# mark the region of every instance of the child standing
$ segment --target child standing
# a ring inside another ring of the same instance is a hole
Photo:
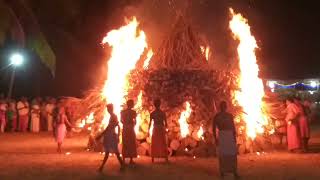
[[[57,123],[56,134],[55,132],[57,144],[58,145],[57,152],[60,153],[62,152],[61,147],[66,134],[66,124],[70,126],[71,126],[70,122],[69,122],[65,113],[65,111],[64,107],[59,107],[58,112],[57,119]]]
[[[120,132],[119,122],[118,121],[117,117],[114,113],[113,110],[113,106],[112,104],[108,104],[107,106],[107,110],[110,115],[109,123],[107,127],[96,139],[97,140],[99,140],[102,136],[104,137],[103,142],[105,152],[105,156],[101,165],[99,169],[99,172],[102,172],[104,166],[107,161],[108,157],[109,157],[109,153],[115,153],[116,156],[121,166],[120,170],[123,170],[124,168],[124,163],[121,158],[119,152],[118,147],[119,139],[119,135],[115,132],[116,128],[118,128],[118,132]]]

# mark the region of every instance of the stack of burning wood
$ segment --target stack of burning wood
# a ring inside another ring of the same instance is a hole
[[[210,68],[204,54],[201,50],[201,41],[193,32],[189,24],[181,17],[177,22],[168,38],[163,43],[160,48],[152,59],[147,70],[136,70],[132,72],[129,78],[131,88],[127,98],[138,100],[139,93],[142,93],[142,106],[138,111],[143,114],[147,114],[153,110],[152,101],[158,99],[162,99],[162,108],[166,113],[168,124],[168,133],[167,137],[169,146],[169,151],[173,154],[182,155],[205,156],[214,154],[215,150],[213,142],[211,127],[213,116],[216,112],[216,104],[223,100],[227,101],[231,106],[233,97],[233,92],[237,89],[236,76],[229,72],[221,71],[216,71]],[[149,138],[146,131],[149,123],[149,115],[141,115],[142,120],[137,138],[141,143],[138,149],[142,149],[146,147],[145,142],[150,143]],[[232,110],[236,113],[237,108],[232,107]],[[141,150],[141,152],[148,152],[148,150]],[[183,113],[188,114],[183,117]]]
[[[139,103],[135,107],[138,113],[138,124],[136,128],[138,147],[138,154],[147,156],[150,152],[150,136],[148,136],[149,122],[150,118],[149,115],[153,109],[153,100],[158,99],[162,99],[162,108],[166,113],[168,124],[168,131],[167,135],[168,145],[168,149],[171,155],[187,155],[201,157],[215,154],[215,150],[212,135],[212,130],[211,126],[214,115],[217,111],[216,105],[223,100],[229,104],[229,111],[235,115],[241,114],[241,107],[235,106],[234,99],[234,93],[238,87],[238,77],[230,71],[214,70],[209,66],[203,51],[201,51],[202,41],[194,34],[190,25],[181,16],[169,36],[162,44],[159,49],[152,58],[147,69],[139,68],[132,71],[128,77],[130,85],[126,99],[132,99]],[[86,117],[91,113],[95,114],[96,123],[100,123],[104,113],[106,102],[102,100],[99,87],[97,90],[88,92],[86,96],[80,104],[85,108],[80,108],[78,115]],[[238,134],[239,153],[241,153],[253,151],[253,142],[247,139],[245,126],[245,121],[237,116],[235,121]],[[283,118],[278,112],[282,107],[278,102],[275,97],[267,96],[265,106],[268,114],[274,114],[273,118],[278,120]],[[91,133],[91,139],[89,145],[94,149],[99,149],[93,138],[98,131]],[[263,138],[262,142],[267,142]],[[274,123],[277,124],[275,119]]]

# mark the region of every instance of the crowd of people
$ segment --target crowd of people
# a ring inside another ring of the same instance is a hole
[[[52,132],[56,139],[58,148],[57,151],[61,153],[61,145],[63,141],[67,131],[67,127],[72,127],[72,125],[69,121],[72,117],[72,112],[70,108],[65,107],[58,101],[54,98],[47,98],[43,99],[39,97],[34,99],[29,102],[27,98],[23,97],[17,101],[13,99],[7,100],[3,98],[0,99],[0,133],[11,132],[30,132],[37,133],[43,131]]]
[[[52,98],[47,98],[43,100],[42,98],[35,98],[31,101],[24,97],[22,97],[17,101],[13,99],[8,100],[0,99],[0,119],[1,123],[0,124],[2,133],[7,132],[26,132],[28,131],[36,133],[42,131],[53,131],[55,127],[57,118],[56,117],[58,113],[59,109],[59,103],[56,99]]]

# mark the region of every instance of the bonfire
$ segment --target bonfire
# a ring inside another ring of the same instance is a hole
[[[217,104],[223,100],[228,102],[230,111],[235,115],[235,122],[237,130],[237,137],[240,153],[258,151],[271,141],[267,138],[275,131],[274,126],[276,119],[270,118],[268,113],[272,114],[275,101],[271,100],[265,94],[262,81],[258,76],[258,67],[255,55],[256,43],[246,19],[230,10],[231,17],[230,28],[235,39],[239,41],[238,51],[239,59],[239,67],[236,71],[224,70],[215,70],[208,65],[209,47],[197,35],[190,24],[184,16],[179,16],[170,33],[155,53],[147,46],[145,33],[139,29],[138,22],[135,17],[127,21],[127,25],[108,33],[102,42],[108,44],[112,48],[111,56],[108,62],[108,76],[103,86],[87,92],[85,97],[79,102],[81,106],[78,111],[80,127],[91,126],[91,138],[88,145],[96,150],[99,143],[95,142],[93,137],[103,129],[108,123],[108,117],[105,111],[105,105],[112,102],[115,106],[115,112],[119,115],[125,101],[132,98],[136,103],[135,108],[138,113],[137,122],[135,129],[137,135],[138,151],[140,155],[150,155],[150,138],[148,134],[149,115],[153,109],[152,103],[154,99],[162,99],[162,109],[166,112],[168,123],[168,150],[171,155],[179,155],[202,156],[214,155],[214,145],[211,126],[213,117],[217,110]],[[280,107],[278,101],[276,107]],[[88,119],[92,119],[94,115],[94,121]]]

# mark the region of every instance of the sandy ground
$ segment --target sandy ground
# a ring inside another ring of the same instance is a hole
[[[34,134],[30,133],[11,133],[7,134],[0,134],[0,180],[27,179],[126,179],[140,179],[138,180],[149,179],[153,180],[160,179],[178,179],[207,180],[219,179],[218,174],[218,166],[216,158],[195,158],[185,157],[171,158],[169,164],[158,162],[152,165],[149,157],[142,157],[136,160],[137,165],[128,168],[123,172],[119,172],[119,166],[115,157],[112,157],[105,168],[103,173],[98,173],[97,169],[103,157],[100,153],[85,152],[85,147],[87,140],[86,135],[76,135],[71,138],[66,139],[64,146],[64,154],[56,154],[56,145],[51,135],[47,133]],[[317,131],[311,141],[312,149],[313,152],[308,154],[290,154],[283,151],[274,151],[259,155],[255,154],[245,155],[239,156],[239,173],[243,179],[287,180],[310,179],[320,180],[320,147],[320,131]],[[232,180],[232,176],[224,178]],[[69,155],[65,154],[70,151]]]

